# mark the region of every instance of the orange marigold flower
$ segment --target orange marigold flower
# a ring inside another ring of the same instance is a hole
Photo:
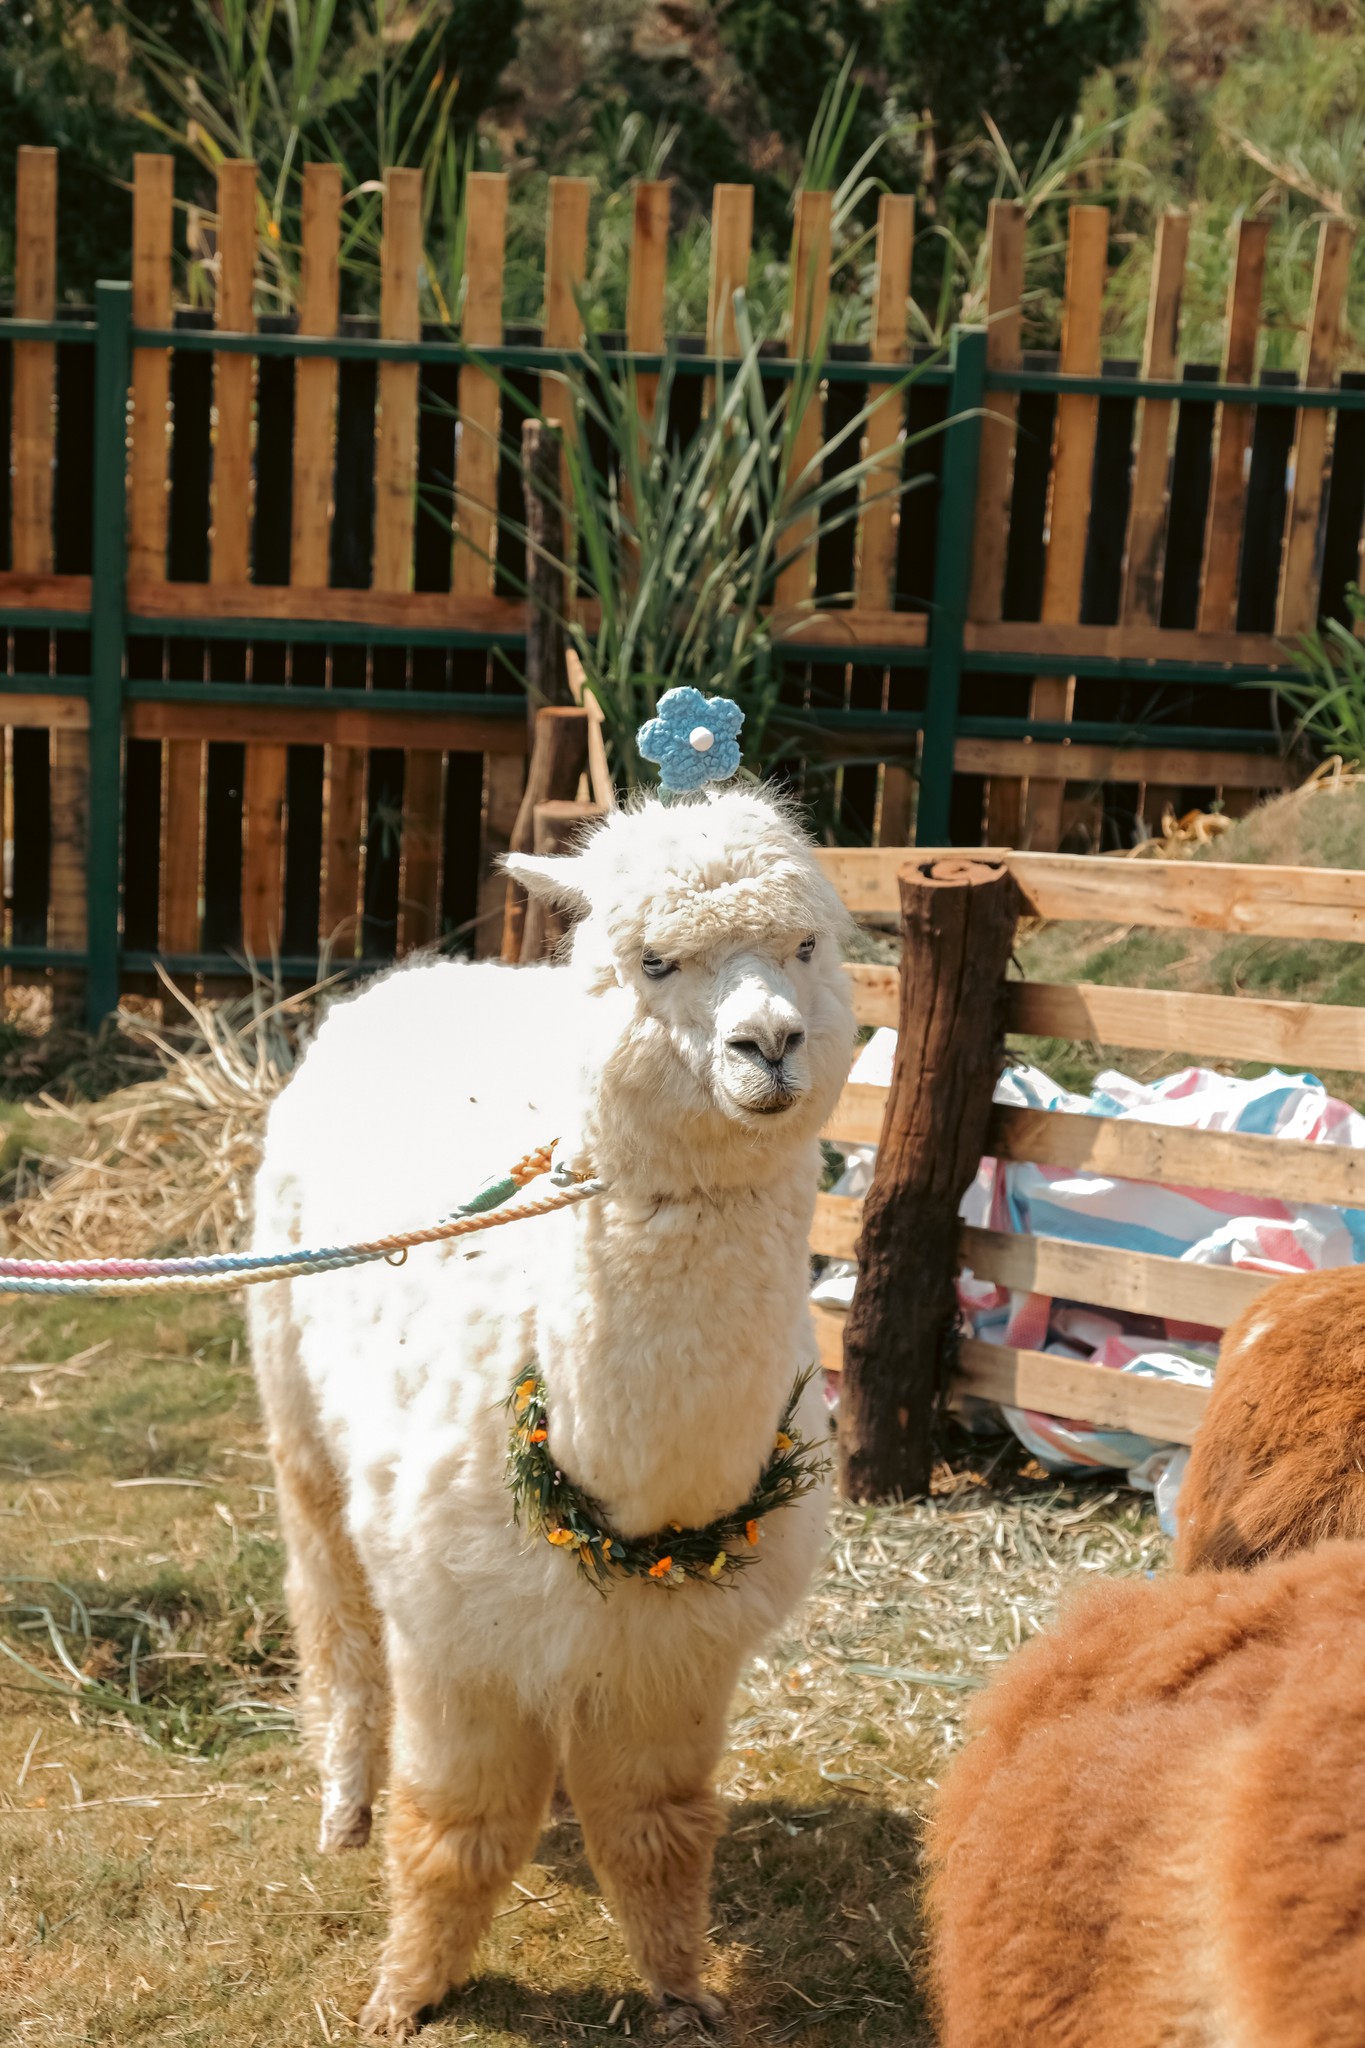
[[[270,239],[277,242],[281,240],[281,230],[279,224],[276,220],[272,219],[267,223],[267,233]]]
[[[751,1546],[757,1544],[759,1540],[759,1525],[757,1519],[751,1519],[746,1522],[745,1529],[746,1540]]]
[[[793,1440],[786,1432],[778,1431],[775,1441],[775,1450],[781,1454],[791,1450],[793,1446]]]
[[[540,1444],[547,1441],[548,1432],[544,1427],[527,1433],[527,1441],[531,1444]]]
[[[673,1561],[671,1556],[665,1556],[650,1567],[648,1575],[653,1579],[659,1579],[665,1577],[671,1572]]]
[[[574,1546],[579,1540],[571,1530],[561,1527],[546,1530],[546,1538],[550,1543],[560,1547]]]
[[[536,1379],[528,1378],[518,1385],[515,1391],[515,1402],[516,1412],[519,1416],[525,1411],[536,1391]]]

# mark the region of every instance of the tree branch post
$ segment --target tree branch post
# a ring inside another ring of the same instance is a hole
[[[541,855],[563,855],[573,852],[586,828],[600,821],[607,814],[604,806],[588,800],[552,800],[536,804],[533,825],[533,851]],[[574,921],[557,907],[536,896],[528,905],[521,957],[523,964],[552,956]]]
[[[860,1502],[894,1500],[929,1491],[934,1428],[948,1344],[957,1314],[959,1204],[980,1164],[995,1087],[1004,1059],[1004,990],[1019,911],[1016,885],[1006,866],[984,860],[929,855],[900,869],[902,953],[898,1042],[884,1123],[858,1247],[858,1281],[846,1324],[839,1415],[841,1482],[845,1497]]]
[[[575,799],[588,761],[589,712],[571,704],[540,707],[536,712],[526,786],[509,839],[509,851],[528,853],[535,851],[535,818],[538,808],[550,801]],[[505,901],[501,958],[512,965],[526,958],[527,896],[521,886],[509,878]]]

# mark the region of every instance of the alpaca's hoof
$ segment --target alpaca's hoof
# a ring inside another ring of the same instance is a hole
[[[341,1807],[331,1812],[324,1810],[319,1837],[319,1849],[324,1853],[364,1848],[370,1840],[372,1825],[372,1810],[370,1805]]]
[[[717,1995],[697,1986],[684,1993],[663,1992],[656,2001],[663,2015],[665,2031],[670,2034],[679,2034],[689,2027],[706,2032],[714,2030],[725,2019],[727,2008],[724,2000]]]
[[[407,2041],[417,2032],[417,2012],[396,1996],[382,1978],[359,2016],[358,2025],[362,2036],[372,2040]]]

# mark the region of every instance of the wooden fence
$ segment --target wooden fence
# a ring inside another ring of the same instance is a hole
[[[51,971],[98,1016],[159,958],[183,975],[222,973],[245,954],[311,976],[322,954],[361,965],[454,933],[496,943],[500,887],[494,868],[518,808],[526,744],[518,547],[505,516],[521,507],[516,464],[502,431],[508,382],[555,419],[567,406],[561,369],[581,344],[576,288],[587,270],[590,191],[579,179],[550,182],[543,326],[509,331],[502,317],[506,179],[478,173],[472,189],[460,339],[421,324],[419,174],[395,170],[386,181],[379,322],[339,318],[341,183],[331,166],[309,166],[302,191],[302,291],[296,316],[257,319],[252,300],[258,222],[252,166],[220,168],[212,314],[174,307],[171,160],[135,159],[132,285],[101,285],[95,316],[57,305],[54,152],[20,151],[14,313],[0,323],[0,580],[9,875],[0,965]],[[1332,380],[1349,231],[1324,224],[1303,380],[1253,379],[1266,226],[1242,225],[1222,365],[1180,363],[1177,332],[1185,224],[1167,219],[1156,252],[1151,322],[1141,365],[1100,360],[1100,314],[1109,228],[1103,208],[1073,208],[1061,359],[1021,351],[1024,215],[1003,201],[991,212],[989,318],[904,388],[914,201],[890,194],[881,202],[870,344],[829,348],[820,400],[802,428],[811,445],[889,388],[867,431],[870,450],[920,488],[812,536],[776,591],[786,696],[815,715],[823,754],[839,761],[835,834],[860,841],[1054,844],[1101,816],[1155,819],[1165,801],[1224,793],[1231,808],[1286,780],[1264,692],[1244,687],[1284,665],[1283,640],[1336,609],[1357,568],[1365,493],[1365,379]],[[672,386],[680,429],[699,416],[708,367],[737,347],[731,291],[749,271],[752,191],[716,189],[707,335],[664,343],[667,187],[642,183],[636,194],[626,334],[610,338],[648,377],[673,345],[684,368]],[[810,191],[799,197],[786,349],[821,330],[829,289],[830,198]],[[795,364],[775,354],[764,369],[777,386]]]
[[[1212,930],[1275,937],[1365,942],[1365,872],[1131,860],[993,851],[982,858],[1009,866],[1023,914],[1058,920]],[[1226,1060],[1284,1062],[1294,1066],[1365,1073],[1365,1008],[1159,990],[1009,980],[1004,990],[1006,1024],[1010,1032]],[[1247,1134],[1194,1130],[1081,1114],[997,1107],[987,1128],[986,1154],[1126,1179],[1365,1209],[1365,1157],[1347,1148]],[[963,1227],[959,1247],[962,1267],[1000,1286],[1223,1329],[1273,1282],[1270,1276],[1150,1254]],[[1177,1442],[1189,1442],[1207,1401],[1206,1390],[973,1339],[964,1341],[951,1391]],[[882,919],[899,914],[898,873],[908,859],[923,863],[925,854],[889,849],[830,851],[822,859],[852,913]],[[888,1090],[850,1083],[825,1134],[836,1142],[878,1143]],[[827,1194],[819,1199],[811,1251],[840,1259],[855,1258],[864,1204]],[[897,971],[852,965],[856,1013],[864,1025],[896,1025],[900,1000]],[[822,1361],[837,1371],[843,1359],[843,1313],[817,1310]]]

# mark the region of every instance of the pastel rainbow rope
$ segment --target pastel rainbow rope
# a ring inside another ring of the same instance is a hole
[[[556,1211],[601,1193],[604,1185],[597,1179],[561,1180],[553,1194],[506,1206],[527,1183],[550,1171],[554,1141],[532,1152],[451,1215],[434,1225],[344,1246],[270,1254],[244,1253],[158,1259],[111,1259],[56,1261],[0,1258],[0,1295],[85,1295],[118,1296],[157,1293],[197,1293],[348,1268],[382,1259],[401,1265],[412,1247],[443,1241]]]

